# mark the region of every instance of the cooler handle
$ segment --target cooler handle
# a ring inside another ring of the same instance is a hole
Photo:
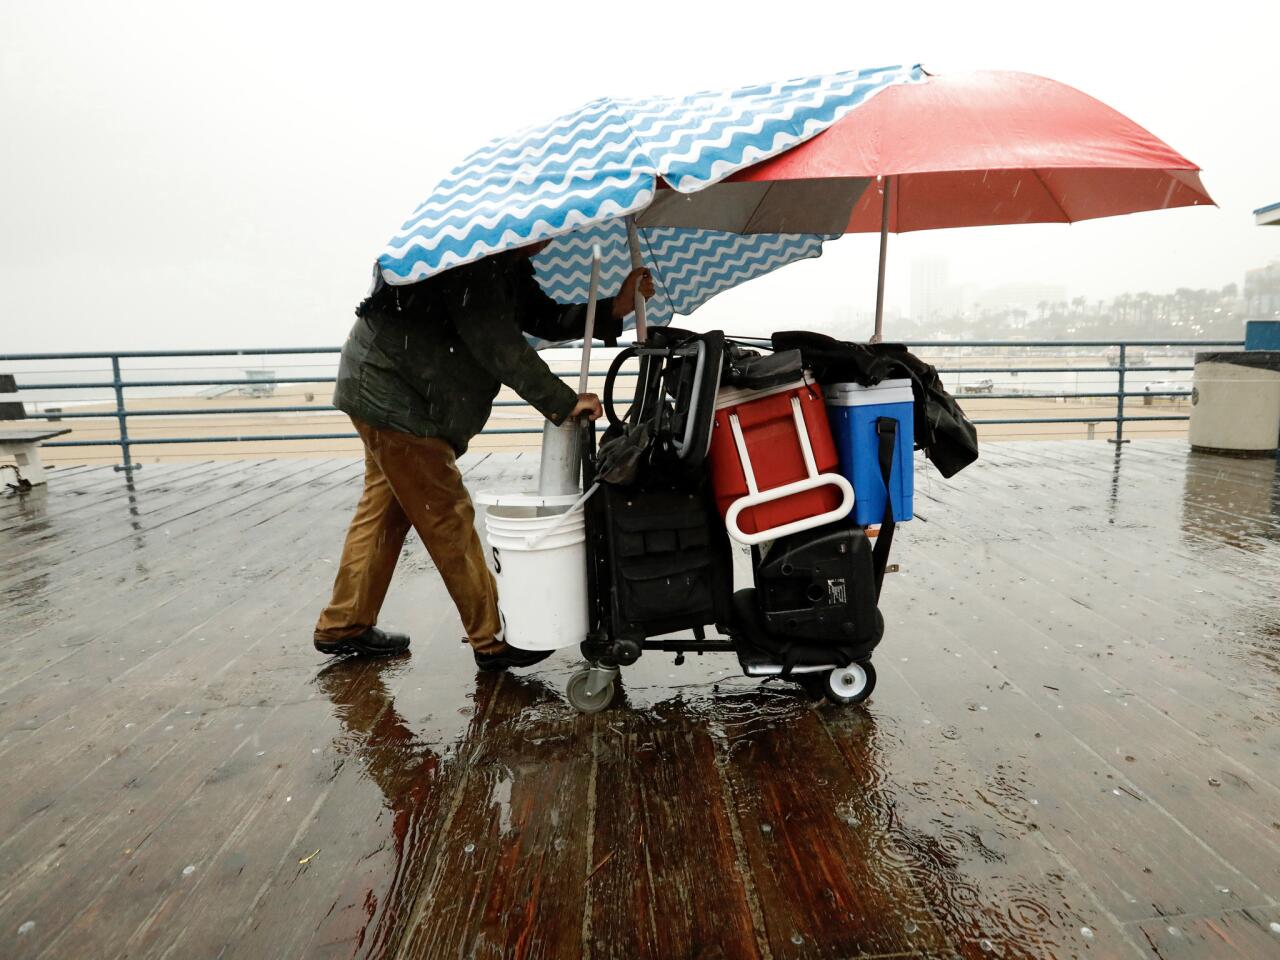
[[[725,521],[729,534],[735,541],[747,545],[753,545],[775,538],[811,529],[842,519],[848,515],[854,504],[854,491],[849,481],[839,474],[821,474],[740,498],[730,506]],[[842,493],[841,504],[836,508],[824,513],[753,533],[743,532],[738,525],[738,517],[742,510],[828,485],[837,487]]]
[[[808,477],[761,492],[756,481],[749,454],[736,412],[729,415],[729,423],[748,489],[748,495],[737,500],[729,507],[725,520],[731,538],[743,544],[752,545],[774,538],[814,528],[844,518],[852,509],[854,502],[854,491],[848,480],[839,474],[819,474],[799,398],[792,396],[791,401],[792,412]],[[742,510],[828,485],[835,486],[841,491],[842,500],[839,506],[827,512],[750,534],[741,530],[736,521]]]

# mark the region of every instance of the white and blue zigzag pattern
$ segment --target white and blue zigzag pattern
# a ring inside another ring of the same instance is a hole
[[[767,234],[745,235],[687,228],[655,227],[640,229],[644,261],[655,277],[656,293],[647,303],[646,318],[649,324],[666,325],[675,314],[688,315],[716,294],[796,260],[820,256],[824,236],[803,234]],[[615,291],[631,269],[625,224],[619,219],[557,239],[534,259],[535,273],[546,294],[563,303],[584,302],[589,288],[593,244],[602,248],[601,290]]]
[[[692,193],[813,137],[887,86],[923,80],[921,68],[891,68],[841,73],[677,98],[596,100],[567,115],[484,145],[456,167],[392,237],[379,258],[380,273],[389,284],[408,284],[488,255],[548,238],[561,238],[535,261],[547,292],[566,303],[585,300],[592,238],[603,240],[607,252],[602,290],[613,291],[629,267],[621,216],[645,209],[653,200],[660,178],[677,191]],[[745,236],[708,231],[656,227],[643,230],[646,264],[654,270],[660,293],[651,306],[653,322],[664,323],[674,313],[687,313],[717,292],[799,258],[819,255],[823,238],[809,234]]]

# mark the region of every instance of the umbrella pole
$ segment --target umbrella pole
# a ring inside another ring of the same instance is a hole
[[[638,232],[633,215],[627,215],[626,220],[628,243],[630,252],[631,264],[633,270],[643,266],[643,260],[640,247]],[[637,283],[635,295],[636,339],[638,343],[643,343],[647,338],[647,328],[645,312],[645,301]]]
[[[589,297],[587,305],[578,393],[587,393],[590,360],[598,296],[598,289],[602,252],[600,244],[593,244],[593,255],[589,291]]]
[[[547,420],[544,424],[539,470],[538,493],[544,496],[559,496],[578,492],[582,456],[580,420],[575,418],[558,426]],[[584,330],[578,394],[587,392],[590,358],[598,296],[599,275],[602,256],[600,247],[597,243],[593,248],[592,269]]]
[[[891,178],[885,175],[883,183],[882,216],[879,255],[877,295],[874,332],[870,342],[877,343],[882,342],[883,322],[883,313],[885,289],[885,276],[887,253],[888,229],[890,210],[890,200]]]

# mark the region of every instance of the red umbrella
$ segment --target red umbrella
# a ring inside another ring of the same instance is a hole
[[[1038,222],[1069,222],[1149,210],[1214,203],[1199,180],[1198,167],[1140,126],[1104,104],[1064,84],[1030,74],[1010,72],[983,72],[951,76],[930,76],[925,82],[888,88],[820,134],[782,154],[733,175],[738,182],[880,178],[880,189],[864,191],[855,203],[845,232],[881,232],[881,246],[875,336],[881,336],[887,233],[939,228]]]

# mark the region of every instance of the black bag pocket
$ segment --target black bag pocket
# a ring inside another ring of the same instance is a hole
[[[663,621],[702,613],[713,608],[712,587],[708,557],[701,550],[692,555],[682,552],[673,552],[629,562],[624,565],[617,583],[619,604],[625,618],[636,622]]]
[[[716,623],[723,619],[717,612],[726,604],[716,602],[719,593],[729,594],[722,568],[728,569],[728,561],[712,527],[721,523],[702,494],[671,490],[630,490],[605,486],[601,508],[608,523],[615,613],[631,629],[640,628],[653,635],[698,624]]]

